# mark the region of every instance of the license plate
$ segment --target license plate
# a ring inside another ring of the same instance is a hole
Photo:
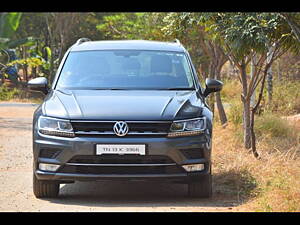
[[[146,151],[146,146],[143,144],[138,145],[134,144],[97,144],[96,147],[96,155],[109,154],[122,154],[120,155],[127,154],[134,154],[145,155]]]

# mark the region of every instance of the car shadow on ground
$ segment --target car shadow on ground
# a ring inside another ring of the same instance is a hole
[[[93,207],[213,207],[230,207],[237,206],[244,203],[250,199],[250,193],[255,187],[252,176],[233,172],[215,174],[213,180],[213,198],[192,198],[187,195],[188,191],[188,188],[186,184],[165,183],[151,182],[141,182],[135,181],[129,182],[119,181],[77,182],[73,184],[69,184],[61,185],[59,198],[53,199],[46,199],[55,204],[74,205]]]
[[[182,184],[147,182],[140,182],[136,181],[132,182],[106,181],[100,182],[77,182],[74,184],[69,184],[63,185],[60,189],[60,194],[58,198],[54,199],[47,199],[53,203],[85,206],[92,207],[197,207],[206,206],[204,207],[232,206],[233,202],[228,202],[225,206],[223,201],[219,202],[211,199],[194,199],[187,196],[187,185]]]

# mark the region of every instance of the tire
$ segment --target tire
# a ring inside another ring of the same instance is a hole
[[[36,198],[54,198],[58,196],[59,192],[59,183],[54,181],[46,181],[38,180],[34,174],[33,177],[33,192]]]
[[[206,198],[210,198],[212,195],[212,175],[210,174],[202,177],[201,178],[199,181],[189,183],[188,186],[188,193],[189,197]]]

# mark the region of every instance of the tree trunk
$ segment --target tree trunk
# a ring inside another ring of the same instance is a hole
[[[49,81],[51,85],[54,77],[54,55],[55,49],[52,47],[50,47],[50,48],[52,52],[52,54],[50,59],[49,74],[50,72],[49,77]]]
[[[210,109],[212,112],[214,116],[214,110],[215,106],[214,108],[215,103],[214,94],[216,93],[211,93],[208,97],[208,104],[210,108]]]
[[[25,64],[23,66],[23,76],[27,84],[28,80],[28,66],[29,65]],[[27,58],[27,50],[26,46],[23,46],[23,59],[26,60]]]
[[[256,56],[253,56],[251,60],[251,69],[250,76],[252,80],[255,72]],[[253,107],[254,107],[255,103],[256,93],[255,90],[251,96],[250,101],[250,106]]]
[[[50,25],[48,16],[50,16],[50,14],[46,14],[45,18],[46,20],[48,34],[49,48],[50,48],[52,53],[51,55],[49,69],[49,83],[51,84],[54,77],[54,63],[55,49],[54,45],[55,41],[53,36],[51,27]]]
[[[248,92],[247,79],[246,69],[246,65],[244,62],[241,66],[240,70],[241,76],[241,80],[243,91],[241,98],[243,105],[243,120],[244,138],[244,146],[246,149],[250,149],[251,147],[251,138],[250,119],[250,98],[248,98],[246,97]]]
[[[271,65],[271,63],[267,71],[267,86],[268,100],[269,105],[272,101],[273,87],[273,75]],[[275,46],[273,45],[274,46],[270,46],[268,50],[267,57],[267,62],[270,62],[273,57],[274,52],[275,50]]]
[[[221,122],[221,125],[223,125],[227,123],[227,118],[222,102],[220,92],[217,92],[216,95],[216,100],[217,108],[219,113],[219,117]]]
[[[267,73],[267,89],[268,103],[269,105],[272,101],[273,87],[273,77],[272,68],[270,67]]]
[[[24,64],[26,65],[23,65],[23,72],[26,83],[28,82],[28,65]]]
[[[211,93],[208,97],[208,104],[213,114],[214,114],[215,98],[215,93]],[[209,78],[214,79],[215,79],[215,75],[216,71],[215,65],[212,64],[214,63],[211,63],[209,69]]]
[[[246,149],[250,149],[251,147],[251,129],[250,106],[250,101],[246,99],[247,100],[243,101],[243,109],[244,107],[243,115],[243,119],[244,137],[244,146]]]
[[[254,129],[254,123],[255,119],[254,121],[255,111],[257,111],[253,108],[251,108],[251,122],[250,126],[251,134],[251,144],[252,152],[255,157],[255,158],[259,158],[259,155],[256,148],[256,137]]]
[[[266,66],[266,69],[264,70],[263,77],[261,85],[261,87],[258,98],[257,102],[255,106],[251,108],[251,146],[253,155],[257,158],[260,159],[259,155],[256,148],[256,138],[254,129],[255,115],[256,112],[259,106],[262,99],[264,86],[267,74],[268,68],[268,66],[271,66],[271,63],[269,62],[270,64]]]
[[[32,78],[36,78],[37,72],[37,67],[32,67]]]
[[[227,122],[227,118],[222,102],[221,98],[221,94],[222,93],[218,92],[216,94],[216,102],[219,115],[220,120],[222,125],[226,124]],[[216,79],[220,80],[221,74],[220,74],[221,72],[221,68],[223,67],[219,67],[216,72]]]
[[[230,67],[229,72],[230,70],[229,74],[230,72],[230,77],[234,77],[235,75],[235,68],[233,63],[232,62],[231,60],[230,63]]]
[[[199,43],[202,50],[205,56],[209,58],[207,67],[204,62],[201,66],[201,70],[206,71],[205,69],[208,68],[208,72],[208,77],[212,79],[220,79],[220,72],[222,67],[228,59],[228,58],[224,53],[222,48],[217,44],[211,41],[209,41],[204,38],[206,35],[205,30],[204,32],[204,27],[200,27],[200,33],[203,35],[200,35]],[[220,96],[220,93],[211,93],[207,99],[208,99],[208,104],[213,114],[214,114],[215,102],[216,100],[220,118],[222,125],[226,123],[227,121],[226,115],[222,103]],[[203,73],[203,75],[207,75],[207,74]]]
[[[278,81],[281,82],[282,80],[282,74],[280,68],[280,62],[278,59],[277,65],[277,69]]]

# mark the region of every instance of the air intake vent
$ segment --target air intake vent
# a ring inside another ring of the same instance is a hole
[[[181,149],[180,152],[188,159],[197,159],[204,158],[204,153],[203,149],[199,148],[195,149]]]
[[[41,149],[39,157],[44,158],[50,158],[54,159],[55,158],[60,154],[61,150],[53,149]]]

